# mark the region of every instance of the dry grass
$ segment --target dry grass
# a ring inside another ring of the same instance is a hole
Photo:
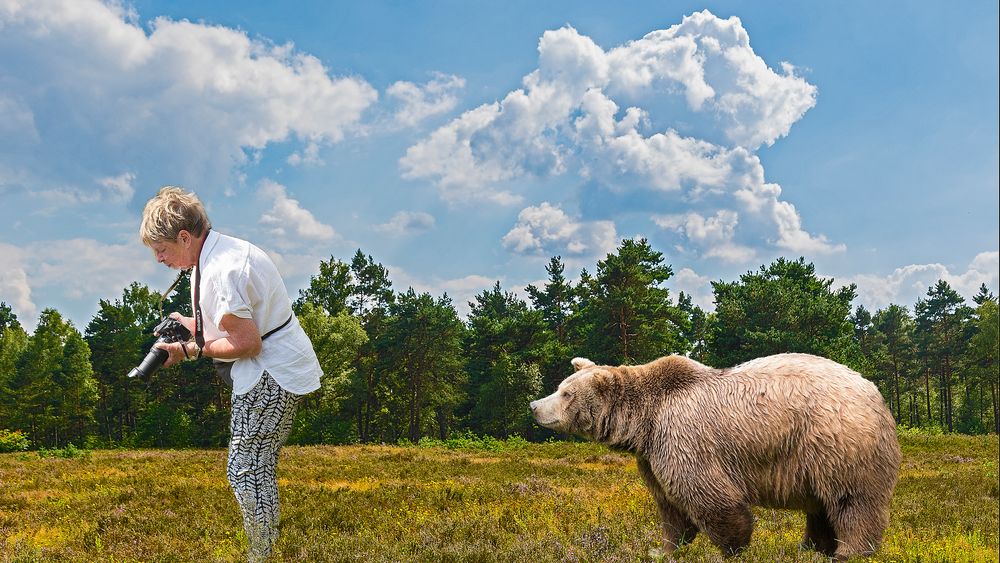
[[[286,447],[278,470],[284,515],[275,561],[649,561],[658,539],[655,509],[636,472],[632,459],[589,443],[513,444],[498,451],[408,446]],[[236,506],[225,479],[225,452],[221,450],[182,451],[98,451],[70,459],[24,454],[0,454],[0,559],[6,561],[241,561],[245,547]],[[875,561],[997,561],[998,540],[997,437],[927,436],[903,435],[903,471],[893,504],[892,523]],[[822,561],[821,556],[797,549],[805,518],[791,511],[758,510],[751,548],[732,561]],[[702,536],[675,555],[684,561],[723,561],[720,553]]]

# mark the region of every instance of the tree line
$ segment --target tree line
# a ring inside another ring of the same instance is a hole
[[[772,353],[801,352],[823,355],[851,366],[877,384],[899,425],[972,434],[998,432],[998,302],[984,284],[970,305],[942,279],[910,308],[895,303],[874,312],[851,305],[857,295],[855,284],[835,289],[832,280],[818,276],[810,262],[780,258],[733,281],[712,282],[716,310],[707,313],[682,291],[674,297],[668,287],[673,269],[645,239],[627,239],[574,283],[564,276],[565,265],[557,255],[548,262],[546,283],[527,287],[527,301],[497,284],[476,296],[464,321],[447,295],[394,290],[388,270],[359,249],[349,262],[330,257],[294,302],[295,314],[311,339],[324,372],[321,390],[304,398],[290,440],[291,444],[419,441],[423,436],[444,439],[456,433],[545,439],[552,434],[533,424],[526,404],[553,391],[570,371],[569,359],[581,355],[603,364],[640,364],[670,353],[686,354],[709,365],[725,367]],[[151,330],[159,320],[159,293],[133,282],[117,300],[100,300],[99,309],[82,334],[53,308],[44,310],[32,335],[25,332],[9,306],[0,301],[0,431],[27,436],[36,447],[58,447],[70,443],[91,447],[126,446],[157,447],[220,446],[228,440],[229,392],[208,361],[186,362],[141,379],[125,377],[154,343]],[[191,314],[189,279],[184,278],[167,300],[163,310]]]

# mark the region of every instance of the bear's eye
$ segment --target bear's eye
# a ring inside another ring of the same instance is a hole
[[[560,394],[565,398],[571,398],[573,395],[573,393],[569,391],[565,390]]]

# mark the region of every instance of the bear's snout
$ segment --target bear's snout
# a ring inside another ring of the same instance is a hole
[[[543,427],[553,428],[559,423],[559,416],[556,411],[557,406],[553,400],[553,396],[538,399],[529,403],[532,415],[536,422]]]

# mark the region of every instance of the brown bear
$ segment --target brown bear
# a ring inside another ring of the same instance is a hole
[[[750,506],[796,509],[806,512],[805,545],[839,559],[874,553],[888,524],[888,509],[898,475],[900,453],[894,421],[876,387],[856,372],[834,361],[806,354],[781,354],[753,360],[729,369],[715,369],[676,354],[640,366],[599,366],[581,357],[571,361],[577,371],[562,382],[554,394],[530,403],[534,419],[542,426],[564,432],[575,433],[635,454],[640,474],[655,500],[661,517],[665,551],[668,555],[700,531],[727,554],[735,554],[749,544],[753,521]]]

